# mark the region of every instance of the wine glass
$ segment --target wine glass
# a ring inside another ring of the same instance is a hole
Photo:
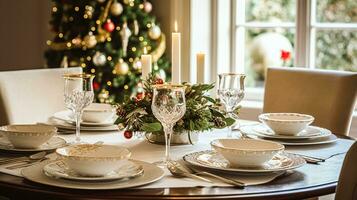
[[[218,75],[219,77],[218,94],[221,101],[224,106],[226,111],[229,116],[236,120],[236,126],[239,126],[239,122],[237,121],[238,117],[234,112],[234,111],[238,106],[238,105],[242,100],[244,97],[244,81],[246,76],[244,74],[230,73],[224,73]],[[227,132],[227,137],[232,137],[232,130],[233,124],[229,129],[228,134]]]
[[[80,124],[81,118],[83,111],[83,109],[91,104],[94,98],[93,85],[93,81],[94,75],[82,73],[79,74],[65,74],[64,77],[65,84],[64,89],[64,98],[65,106],[73,112],[74,114],[76,125],[76,134],[75,143],[81,143],[80,132]]]
[[[164,161],[155,162],[158,165],[164,167],[170,159],[170,142],[171,136],[173,132],[173,127],[176,122],[184,116],[186,110],[185,93],[185,87],[181,85],[164,84],[162,85],[157,85],[153,86],[153,98],[151,107],[154,115],[161,123],[163,127],[165,138],[165,157]]]

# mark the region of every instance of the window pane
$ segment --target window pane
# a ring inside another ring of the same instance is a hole
[[[246,30],[246,45],[245,72],[247,75],[247,80],[246,82],[248,87],[262,87],[265,79],[265,74],[267,67],[293,66],[294,46],[295,29],[284,29],[280,28],[272,29],[263,29],[251,28]],[[236,52],[239,53],[239,48]]]
[[[357,21],[357,1],[355,0],[316,0],[317,3],[316,8],[317,9],[316,14],[316,18],[318,22],[342,22],[347,23],[352,22],[356,23]]]
[[[345,31],[337,30],[318,30],[316,33],[316,68],[350,71],[357,71],[357,31],[353,31],[343,30]]]
[[[295,20],[296,12],[296,1],[294,0],[246,0],[246,21],[272,22],[294,22]]]

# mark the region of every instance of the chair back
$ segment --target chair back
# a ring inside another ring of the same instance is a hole
[[[70,68],[66,69],[62,68],[50,69],[45,69],[25,70],[0,72],[0,125],[19,123],[30,123],[43,122],[45,121],[56,112],[64,109],[64,84],[63,73],[81,73],[83,69],[79,67],[77,68]]]
[[[263,113],[274,112],[294,112],[298,113],[309,114],[315,117],[314,125],[330,129],[333,133],[341,135],[348,135],[349,129],[351,123],[352,115],[356,101],[357,91],[357,73],[325,70],[315,70],[300,68],[269,68],[267,72],[267,79],[265,85],[264,104]]]
[[[349,200],[347,199],[356,200],[357,198],[357,171],[356,167],[357,159],[357,142],[355,142],[351,147],[347,153],[345,158],[343,164],[340,174],[336,192],[335,199],[338,200]]]

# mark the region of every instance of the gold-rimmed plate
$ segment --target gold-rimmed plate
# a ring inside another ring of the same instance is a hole
[[[36,148],[22,149],[24,148],[16,148],[8,141],[6,137],[0,137],[0,150],[3,150],[17,152],[32,152],[47,151],[54,150],[58,148],[66,146],[67,144],[66,140],[60,137],[54,136],[45,143]]]
[[[277,155],[270,161],[259,167],[252,168],[242,167],[231,167],[228,161],[221,155],[214,151],[210,150],[201,151],[188,154],[183,157],[183,160],[192,165],[198,167],[202,167],[214,170],[218,170],[227,172],[244,173],[268,173],[279,172],[294,169],[299,167],[305,164],[307,162],[299,156],[285,152],[281,153]]]

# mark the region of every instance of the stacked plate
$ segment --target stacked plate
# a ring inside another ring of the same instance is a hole
[[[162,169],[152,164],[141,161],[133,160],[128,160],[131,154],[130,151],[122,147],[111,145],[80,144],[82,145],[77,145],[60,148],[55,151],[60,159],[55,161],[44,163],[26,168],[22,170],[22,175],[27,179],[36,182],[44,184],[66,188],[85,189],[114,189],[134,187],[154,182],[162,178],[164,174]]]
[[[280,173],[300,167],[306,163],[304,159],[297,155],[292,154],[282,151],[284,150],[284,146],[278,143],[261,140],[249,139],[219,139],[210,143],[214,150],[201,151],[188,154],[183,157],[183,160],[192,165],[201,168],[210,170],[223,172],[256,175],[270,173]]]
[[[308,126],[302,131],[295,135],[284,135],[278,134],[274,132],[263,124],[257,124],[259,125],[241,127],[241,131],[245,134],[252,138],[258,138],[270,140],[278,142],[285,145],[295,146],[300,145],[310,145],[327,144],[335,142],[338,138],[330,132],[332,131],[327,130],[327,129],[315,126]]]
[[[111,105],[107,104],[102,104],[94,103],[85,109],[82,116],[81,126],[81,130],[86,131],[114,131],[119,129],[114,123],[116,119],[115,110]],[[71,130],[75,130],[75,120],[73,115],[73,111],[65,110],[56,113],[50,118],[48,123],[55,126],[60,129]]]

